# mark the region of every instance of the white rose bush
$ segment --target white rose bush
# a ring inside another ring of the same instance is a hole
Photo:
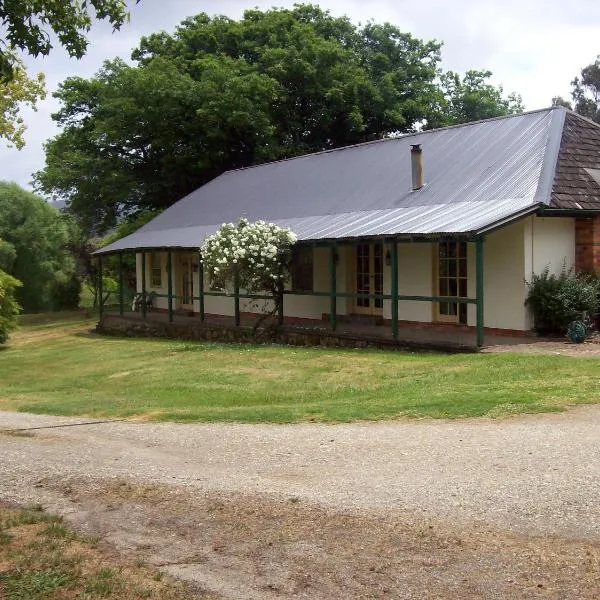
[[[215,234],[206,238],[201,248],[202,263],[212,289],[224,290],[231,294],[236,285],[248,294],[255,295],[272,295],[273,305],[266,316],[274,314],[278,310],[282,300],[285,281],[289,278],[292,249],[296,241],[296,236],[290,229],[260,220],[251,223],[244,216],[235,223],[223,223]]]

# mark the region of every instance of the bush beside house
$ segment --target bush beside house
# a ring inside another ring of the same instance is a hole
[[[564,269],[558,275],[550,274],[548,266],[539,274],[534,274],[528,284],[528,293],[526,304],[533,313],[535,330],[541,334],[564,334],[570,322],[581,319],[584,312],[593,317],[598,313],[599,303],[600,280],[596,274],[574,273],[572,269],[568,270]]]

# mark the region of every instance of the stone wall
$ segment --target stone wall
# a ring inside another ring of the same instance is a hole
[[[136,318],[105,314],[95,329],[102,334],[136,337],[152,337],[187,340],[209,341],[223,343],[269,343],[298,346],[318,346],[335,347],[413,349],[420,350],[440,350],[456,352],[474,352],[477,348],[463,345],[364,337],[332,332],[326,329],[303,329],[299,327],[274,328],[257,337],[253,333],[251,327],[236,327],[198,322],[190,323],[180,323],[164,321],[143,320]]]

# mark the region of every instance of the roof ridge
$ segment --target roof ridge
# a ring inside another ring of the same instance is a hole
[[[600,128],[600,124],[585,116],[580,114],[573,110],[565,107],[563,107],[567,114],[571,115],[592,125],[596,127],[596,128]]]
[[[413,132],[403,133],[396,136],[352,144],[344,146],[307,153],[266,162],[228,170],[219,175],[217,178],[229,174],[269,165],[277,164],[310,157],[317,156],[380,143],[396,141],[400,139],[453,129],[506,119],[520,117],[536,113],[545,112],[550,112],[556,110],[563,110],[569,112],[574,112],[561,106],[551,106],[549,107],[505,115],[498,116],[480,120]]]

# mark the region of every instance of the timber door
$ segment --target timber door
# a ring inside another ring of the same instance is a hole
[[[193,261],[191,256],[181,256],[179,262],[179,288],[178,292],[179,298],[179,308],[189,310],[193,310]]]
[[[438,296],[459,297],[467,297],[467,242],[448,241],[438,243],[438,256],[436,274]],[[467,324],[467,304],[452,302],[438,302],[436,306],[436,321]]]
[[[383,294],[383,244],[358,244],[355,249],[355,290],[357,294]],[[383,299],[379,298],[364,298],[356,297],[354,305],[354,312],[358,314],[373,315],[382,315],[383,309]]]

